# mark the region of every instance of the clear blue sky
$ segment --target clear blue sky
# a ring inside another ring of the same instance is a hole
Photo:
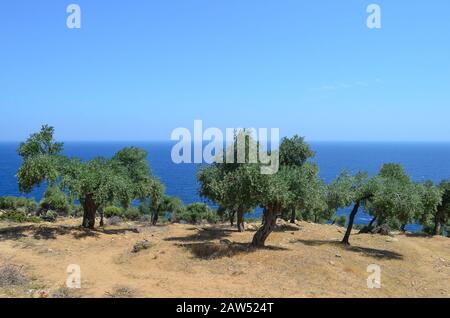
[[[4,0],[0,5],[0,140],[21,140],[45,123],[55,126],[59,140],[168,140],[172,130],[180,126],[192,129],[194,119],[202,119],[205,126],[225,127],[279,127],[282,135],[302,134],[309,140],[450,141],[450,0],[368,0],[308,0],[130,0],[75,0],[69,1],[51,0]],[[371,30],[366,27],[366,8],[369,3],[379,3],[382,9],[382,30]],[[81,6],[82,29],[72,31],[66,27],[66,6],[75,2]]]

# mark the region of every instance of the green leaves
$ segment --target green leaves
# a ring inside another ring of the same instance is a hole
[[[58,184],[60,188],[68,191],[72,198],[78,198],[82,203],[88,198],[97,208],[118,202],[124,207],[128,207],[134,199],[143,199],[152,194],[156,196],[157,192],[163,192],[162,185],[150,175],[149,163],[146,159],[147,154],[144,150],[132,147],[120,150],[112,159],[98,158],[85,162],[75,159],[70,159],[60,154],[63,145],[53,140],[54,128],[47,126],[43,126],[40,132],[30,136],[25,143],[21,144],[18,151],[24,160],[17,174],[21,191],[29,192],[34,187],[46,180],[50,185]]]
[[[359,172],[355,175],[350,174],[344,170],[328,187],[328,203],[331,208],[335,209],[347,207],[356,202],[366,200],[372,197],[378,187],[377,180],[375,179],[369,179],[367,174],[364,172]]]
[[[19,186],[21,192],[29,193],[34,187],[39,185],[46,180],[50,184],[54,184],[57,180],[59,173],[58,169],[59,167],[59,162],[58,157],[49,155],[39,154],[31,157],[26,157],[23,161],[21,166],[18,171],[17,175]]]
[[[285,166],[301,166],[305,164],[307,160],[315,156],[315,153],[311,149],[309,145],[304,141],[304,137],[296,135],[290,139],[286,137],[282,139],[280,146],[280,165]]]
[[[53,136],[54,132],[54,128],[47,125],[43,125],[39,133],[35,133],[30,136],[25,142],[20,144],[18,151],[18,154],[25,159],[27,158],[34,157],[40,155],[46,155],[51,156],[60,154],[63,149],[63,143],[59,143],[54,141]]]

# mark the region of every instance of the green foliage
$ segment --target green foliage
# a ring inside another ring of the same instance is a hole
[[[41,221],[41,219],[37,217],[33,216],[28,216],[26,212],[25,208],[18,208],[14,210],[8,210],[3,214],[0,216],[0,220],[5,220],[18,223],[28,223],[26,222],[36,223]]]
[[[41,209],[46,210],[52,210],[56,211],[60,213],[68,213],[71,207],[68,196],[58,187],[54,186],[49,186],[46,190],[43,198],[40,203]]]
[[[29,138],[25,142],[20,144],[18,151],[18,153],[21,157],[26,158],[33,157],[37,155],[56,155],[60,153],[63,149],[63,143],[59,143],[54,141],[53,136],[54,132],[54,128],[47,125],[43,125],[39,133],[35,133],[31,134]]]
[[[134,207],[130,207],[126,209],[116,206],[109,206],[105,208],[104,209],[104,216],[107,218],[119,217],[120,218],[130,220],[137,220],[141,218],[143,214],[142,211],[138,208]]]
[[[112,167],[109,161],[103,158],[97,158],[87,162],[82,162],[76,159],[68,160],[62,171],[61,185],[71,193],[71,195],[79,199],[83,205],[88,196],[92,198],[97,207],[104,206],[117,200],[127,205],[132,201],[133,188],[131,180],[128,180],[124,175],[116,173]]]
[[[6,197],[0,197],[0,209],[7,210],[13,210],[19,208],[24,208],[26,212],[34,212],[38,209],[38,205],[34,199],[28,199],[24,197],[23,197],[4,196]]]
[[[46,125],[43,125],[39,133],[34,133],[23,143],[21,143],[18,149],[18,154],[24,159],[17,175],[21,192],[31,192],[32,188],[46,181],[51,185],[55,183],[58,177],[58,168],[60,165],[60,154],[63,149],[63,144],[54,141],[53,136],[54,132],[54,128]]]
[[[395,180],[400,183],[403,184],[407,184],[411,182],[410,178],[406,173],[402,165],[393,163],[387,163],[382,166],[378,175],[382,178],[391,180]]]
[[[16,204],[17,198],[15,197],[9,196],[5,196],[7,197],[0,197],[0,209],[14,209],[16,208]]]
[[[88,218],[83,221],[83,226],[93,227],[95,220],[95,211],[114,202],[119,202],[127,209],[135,198],[142,200],[149,196],[152,186],[155,182],[151,176],[148,161],[146,160],[147,154],[144,150],[132,147],[123,149],[115,154],[112,159],[98,158],[85,162],[77,159],[70,159],[60,154],[63,144],[54,142],[53,137],[54,129],[44,125],[39,133],[31,135],[26,142],[21,144],[18,151],[23,158],[23,162],[18,173],[19,186],[22,191],[28,192],[45,180],[52,186],[58,183],[60,187],[68,192],[72,198],[79,199]]]
[[[165,208],[165,212],[167,212],[170,214],[169,218],[171,221],[175,221],[178,219],[178,215],[184,212],[185,211],[185,207],[183,203],[178,197],[172,196],[166,196],[164,202]]]
[[[48,222],[56,222],[58,216],[57,212],[51,210],[47,210],[41,217],[41,219]]]
[[[311,220],[317,222],[328,220],[332,217],[334,211],[328,207],[327,200],[327,189],[324,183],[319,177],[319,170],[317,165],[307,162],[300,167],[294,166],[283,166],[289,186],[289,190],[291,194],[287,209],[290,211],[295,210],[298,217],[307,220]]]
[[[415,220],[421,224],[426,228],[430,227],[435,221],[436,216],[438,212],[438,209],[441,204],[443,199],[444,189],[434,185],[430,180],[422,184],[417,184],[417,190],[421,198],[421,208],[416,210]]]
[[[207,204],[201,203],[194,203],[188,205],[184,211],[178,214],[178,220],[183,221],[194,224],[198,223],[202,221],[206,221],[210,223],[214,223],[218,221],[218,218],[216,214],[213,210],[209,208]]]
[[[434,222],[434,235],[441,235],[450,228],[450,180],[442,181],[439,185],[439,190],[441,194],[441,200],[438,205],[431,218]]]
[[[309,145],[304,141],[304,137],[296,135],[290,139],[286,137],[282,139],[280,146],[280,165],[285,166],[295,166],[299,167],[303,165],[311,158],[315,156],[315,153],[311,149]]]
[[[115,173],[125,177],[132,187],[130,187],[131,193],[128,195],[132,198],[128,201],[124,202],[124,206],[131,201],[131,199],[137,199],[144,200],[149,194],[149,188],[155,185],[154,184],[159,182],[151,177],[151,173],[149,164],[147,160],[147,152],[142,149],[134,147],[129,147],[121,150],[115,154],[111,161],[111,165]]]
[[[155,179],[151,183],[149,187],[149,196],[148,200],[149,202],[149,209],[152,216],[153,221],[154,225],[158,219],[159,215],[165,212],[166,207],[165,204],[165,194],[164,196],[165,189],[164,185],[162,183]]]
[[[250,149],[259,149],[257,143],[249,136],[247,136],[245,146],[246,160],[241,163],[221,163],[217,162],[200,169],[198,173],[198,178],[200,186],[200,195],[217,204],[229,211],[235,211],[242,215],[246,212],[252,212],[259,204],[259,200],[262,196],[262,190],[261,185],[262,177],[259,164],[252,162],[250,154]],[[245,131],[235,134],[234,146],[228,148],[225,155],[237,159],[238,155],[237,151],[238,145],[238,140]]]
[[[328,205],[334,209],[342,208],[350,206],[352,203],[361,202],[367,202],[379,188],[378,180],[375,178],[370,179],[365,172],[359,172],[353,176],[344,170],[328,187]]]
[[[127,209],[123,212],[123,217],[126,219],[135,221],[136,220],[140,219],[140,218],[142,215],[141,211],[137,208],[133,207],[131,207]]]
[[[104,216],[107,218],[116,217],[114,216],[123,218],[124,216],[124,209],[120,207],[114,206],[106,206],[108,207],[104,208]]]
[[[365,208],[372,216],[376,216],[379,224],[389,222],[394,225],[397,223],[402,225],[411,222],[420,212],[423,208],[423,197],[419,187],[411,181],[401,166],[396,164],[384,164],[375,180],[378,182],[378,187],[370,201],[366,204]]]

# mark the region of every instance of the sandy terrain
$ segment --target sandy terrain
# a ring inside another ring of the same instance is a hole
[[[23,271],[30,280],[26,285],[0,288],[0,297],[34,297],[40,296],[81,297],[355,297],[450,297],[450,239],[442,237],[433,238],[402,234],[391,237],[364,234],[351,236],[352,247],[344,247],[336,242],[343,236],[343,229],[333,225],[320,225],[302,222],[295,226],[285,224],[269,237],[266,248],[262,250],[249,250],[247,243],[251,241],[253,230],[241,234],[226,225],[198,226],[177,224],[152,227],[144,224],[128,223],[88,232],[79,228],[80,220],[67,219],[54,224],[16,224],[0,223],[0,264],[14,264],[23,266]],[[81,268],[81,289],[67,290],[63,288],[68,275],[66,269],[69,264],[79,264]],[[372,263],[381,267],[381,289],[371,289],[367,288],[367,267]],[[133,245],[143,240],[149,240],[151,247],[133,254]]]

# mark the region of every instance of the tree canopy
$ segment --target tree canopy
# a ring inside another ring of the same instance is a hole
[[[107,159],[99,157],[85,162],[78,159],[68,158],[62,154],[63,144],[54,141],[53,135],[54,129],[48,126],[43,126],[40,132],[31,135],[29,139],[20,145],[18,152],[24,159],[18,173],[18,178],[20,189],[25,192],[29,192],[34,187],[45,181],[53,185],[58,184],[63,191],[68,191],[72,198],[79,200],[84,210],[83,227],[91,228],[95,227],[95,215],[97,210],[111,203],[118,202],[125,207],[129,206],[133,200],[138,199],[142,200],[151,194],[151,189],[157,181],[151,176],[148,162],[146,158],[147,154],[144,150],[132,147],[123,149],[116,153],[113,158]]]

